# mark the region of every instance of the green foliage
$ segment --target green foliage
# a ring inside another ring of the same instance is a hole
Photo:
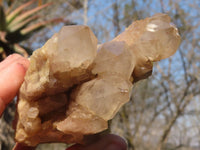
[[[28,39],[34,32],[36,32],[45,27],[49,24],[61,22],[63,20],[60,18],[58,18],[50,20],[37,22],[36,20],[40,18],[42,18],[36,14],[36,13],[48,6],[52,4],[53,3],[47,3],[28,10],[26,8],[32,5],[37,1],[35,0],[31,0],[24,4],[13,10],[11,9],[12,7],[12,3],[7,5],[9,6],[8,7],[5,11],[4,8],[1,4],[0,7],[0,61],[4,59],[8,55],[16,52],[21,54],[26,57],[31,54],[32,51],[24,48],[24,47],[19,44],[21,42]]]

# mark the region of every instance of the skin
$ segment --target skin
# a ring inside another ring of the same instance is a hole
[[[12,100],[17,94],[20,87],[24,79],[25,74],[27,69],[29,65],[29,61],[25,58],[17,54],[13,54],[8,57],[3,61],[0,64],[0,85],[2,85],[0,91],[0,117],[6,107]],[[126,150],[127,148],[126,142],[120,137],[116,135],[111,134],[107,134],[101,136],[96,140],[86,145],[82,145],[76,144],[66,149],[67,150]],[[34,147],[30,147],[24,146],[18,143],[16,143],[15,148],[14,146],[13,150],[32,150],[36,149]]]

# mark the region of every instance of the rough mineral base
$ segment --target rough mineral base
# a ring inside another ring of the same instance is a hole
[[[103,131],[108,128],[107,122],[113,118],[118,111],[125,103],[129,101],[132,85],[136,81],[146,78],[151,74],[154,60],[155,62],[168,57],[175,53],[180,43],[180,38],[177,28],[170,22],[170,17],[165,14],[157,14],[149,18],[134,22],[122,33],[112,40],[97,47],[97,39],[88,26],[64,26],[59,33],[54,34],[52,38],[48,40],[44,46],[34,52],[30,59],[30,64],[23,83],[20,89],[17,107],[17,121],[15,138],[17,142],[31,146],[35,146],[41,143],[53,142],[76,143],[82,143],[85,136],[95,134]]]

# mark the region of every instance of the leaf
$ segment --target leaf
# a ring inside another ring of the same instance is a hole
[[[6,27],[6,23],[5,18],[6,20],[4,10],[2,5],[0,5],[0,31],[5,31]]]
[[[15,32],[20,29],[26,26],[33,21],[38,18],[40,17],[36,15],[31,17],[30,17],[25,20],[24,21],[17,24],[18,25],[8,27],[7,30],[10,32]]]
[[[17,17],[19,13],[23,11],[24,8],[26,8],[34,2],[37,0],[32,0],[22,5],[13,11],[9,14],[7,15],[6,19],[7,25],[11,23],[12,21],[13,20]]]
[[[0,48],[0,53],[1,55],[4,51],[4,50],[1,46]]]
[[[5,31],[1,32],[3,31],[0,31],[0,42],[7,43],[6,36],[6,32]]]
[[[5,11],[5,15],[7,16],[12,10],[14,3],[12,1],[12,3]]]
[[[56,23],[61,22],[64,20],[61,18],[58,18],[54,19],[46,21],[41,22],[30,26],[26,28],[21,30],[20,32],[23,36],[24,35],[28,34],[38,29],[46,26],[51,23]]]
[[[54,19],[46,21],[41,22],[36,24],[30,25],[22,29],[18,30],[15,32],[9,32],[6,36],[7,41],[9,41],[11,43],[18,43],[27,39],[33,34],[31,33],[38,31],[48,25],[52,23],[56,23],[61,22],[64,20],[61,18],[56,18],[58,19]]]
[[[29,55],[25,49],[18,44],[14,44],[14,48],[15,52],[22,54],[24,57],[28,58]]]
[[[11,25],[12,26],[16,25],[20,22],[21,22],[25,19],[31,16],[32,15],[33,15],[40,10],[52,4],[53,3],[49,3],[45,4],[41,6],[35,8],[31,10],[25,12],[18,16],[13,20],[11,24],[9,24],[9,29]]]

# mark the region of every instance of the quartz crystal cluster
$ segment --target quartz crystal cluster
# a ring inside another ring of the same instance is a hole
[[[97,39],[88,26],[66,26],[61,29],[59,33],[54,34],[52,38],[48,40],[44,46],[34,52],[30,59],[30,66],[27,72],[23,83],[20,89],[17,107],[17,116],[16,133],[15,137],[16,141],[31,146],[35,146],[40,143],[51,142],[81,143],[86,135],[96,134],[109,128],[107,122],[113,118],[123,104],[129,101],[132,85],[135,82],[151,75],[152,69],[152,62],[161,60],[170,56],[175,53],[180,43],[180,37],[176,27],[170,22],[170,17],[165,14],[157,14],[149,18],[132,23],[126,30],[111,41],[103,44],[97,47]]]

